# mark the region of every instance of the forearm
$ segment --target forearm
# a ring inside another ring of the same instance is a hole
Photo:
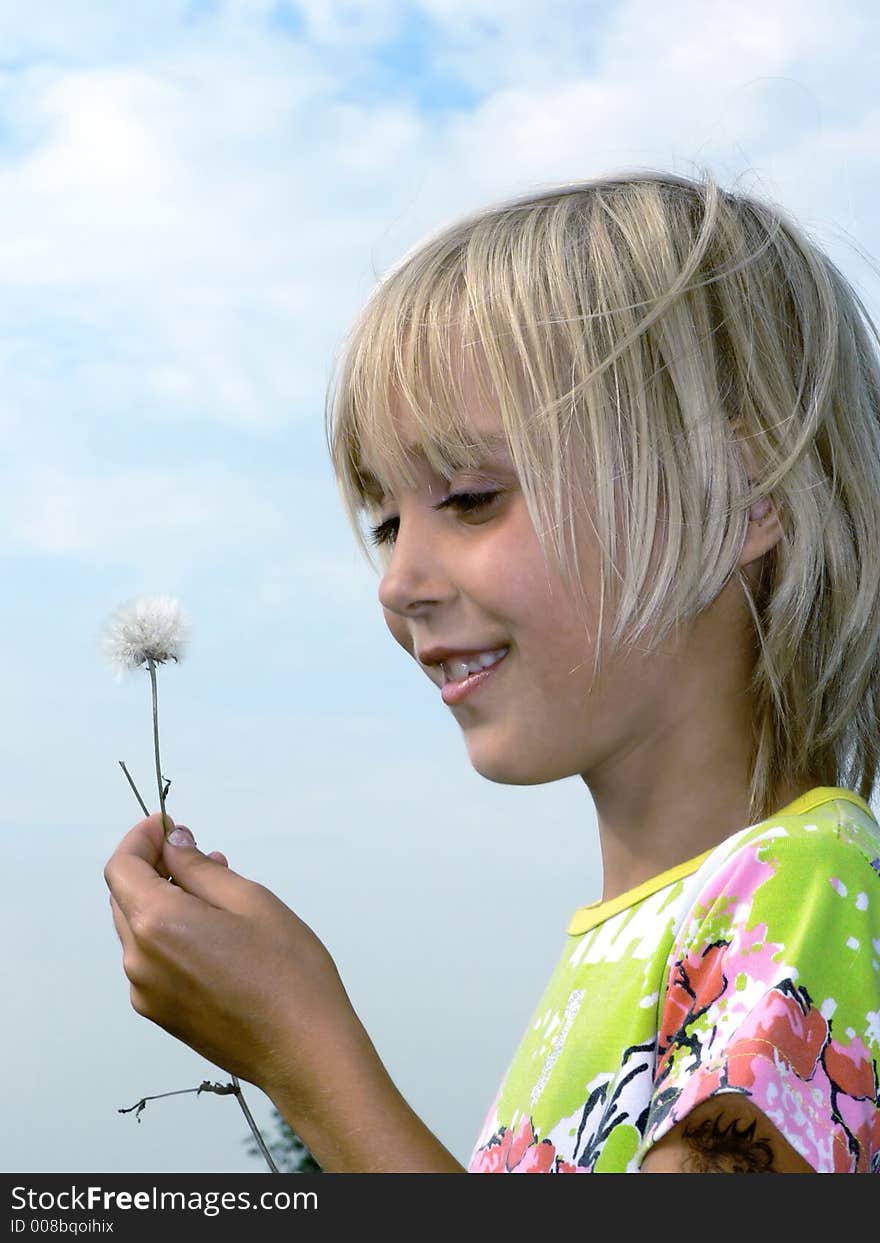
[[[308,1148],[325,1173],[466,1173],[465,1169],[413,1111],[394,1084],[365,1031],[351,1048],[351,1044],[334,1059],[334,1074],[317,1098],[305,1104],[282,1083],[268,1092],[280,1113]]]

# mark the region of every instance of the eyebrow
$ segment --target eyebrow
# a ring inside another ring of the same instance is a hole
[[[382,502],[386,496],[384,486],[376,474],[366,467],[360,466],[357,471],[365,494],[378,503]],[[506,434],[502,432],[492,434],[483,438],[485,442],[489,453],[502,456],[510,460],[509,446]],[[418,446],[406,450],[406,456],[411,459],[420,458],[425,459],[424,451]]]

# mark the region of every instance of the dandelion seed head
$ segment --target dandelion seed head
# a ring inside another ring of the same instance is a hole
[[[138,597],[122,605],[111,617],[104,632],[103,645],[105,655],[118,676],[146,664],[150,659],[159,664],[172,660],[178,662],[182,657],[190,636],[190,627],[178,601],[171,596],[162,595],[151,597]]]

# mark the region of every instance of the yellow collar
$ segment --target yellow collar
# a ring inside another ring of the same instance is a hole
[[[567,929],[568,935],[580,935],[661,889],[694,873],[715,847],[702,853],[657,875],[605,902],[598,900],[577,909],[571,919]],[[815,787],[778,811],[768,820],[777,816],[805,814],[817,806],[833,799],[850,800],[876,820],[870,805],[855,792],[839,787]]]

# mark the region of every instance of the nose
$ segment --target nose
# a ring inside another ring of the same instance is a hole
[[[444,569],[442,554],[428,514],[418,518],[411,511],[405,519],[401,511],[397,534],[388,563],[379,585],[378,599],[384,610],[410,619],[426,608],[448,600],[453,590],[449,576]]]

